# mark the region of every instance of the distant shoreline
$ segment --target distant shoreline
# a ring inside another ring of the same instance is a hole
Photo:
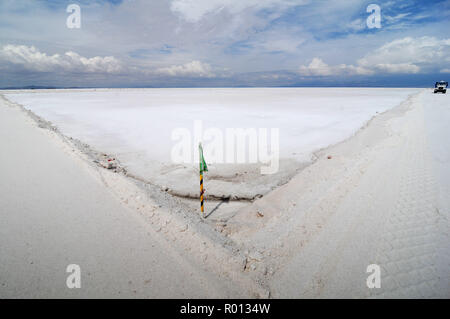
[[[125,87],[127,86],[119,87],[64,87],[42,86],[25,86],[23,87],[4,87],[0,88],[0,90],[6,91],[9,90],[48,90],[50,89],[55,90],[78,89],[149,89],[180,88],[184,89],[221,88],[227,89],[234,88],[394,88],[432,88],[432,86],[133,86]]]

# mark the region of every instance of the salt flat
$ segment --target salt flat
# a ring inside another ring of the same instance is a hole
[[[189,261],[182,251],[176,249],[172,241],[169,245],[142,217],[123,205],[119,197],[114,196],[94,168],[74,154],[73,150],[50,131],[40,129],[23,111],[6,105],[0,95],[0,219],[0,298],[182,298],[191,297],[204,298],[237,296],[241,292],[230,283],[203,269],[198,263]],[[81,269],[81,289],[69,289],[66,285],[66,267],[70,264],[78,264]]]
[[[203,138],[206,159],[210,165],[210,171],[207,177],[207,196],[251,199],[265,194],[275,187],[286,182],[302,167],[314,158],[313,152],[346,139],[353,134],[375,115],[396,106],[417,90],[413,89],[357,88],[235,88],[229,89],[135,89],[45,90],[34,92],[28,91],[4,94],[8,99],[18,103],[57,126],[63,134],[78,139],[96,149],[116,157],[130,173],[169,190],[173,194],[195,198],[198,193],[197,162],[193,156],[190,163],[173,163],[171,152],[177,142],[171,138],[175,128],[185,128],[193,133],[195,121],[201,121],[204,130],[215,127],[223,132],[228,128],[277,128],[279,132],[279,169],[275,175],[260,175],[261,163],[229,165],[211,162],[207,137]],[[192,153],[196,155],[197,145],[192,141]]]
[[[219,222],[192,214],[181,199],[158,190],[137,187],[134,180],[96,165],[74,143],[30,118],[15,104],[0,99],[0,138],[1,214],[0,235],[2,296],[119,296],[203,296],[286,297],[413,298],[450,297],[449,193],[450,151],[448,122],[450,118],[450,95],[434,95],[431,90],[417,90],[395,107],[375,117],[354,135],[343,142],[316,152],[317,160],[296,174],[285,184],[240,208]],[[65,288],[63,268],[75,257],[89,273],[86,290],[72,293]],[[381,267],[381,288],[368,289],[366,267],[372,263]]]

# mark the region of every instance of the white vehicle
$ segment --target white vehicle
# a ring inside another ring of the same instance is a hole
[[[448,82],[442,81],[438,81],[440,82],[436,82],[435,85],[434,93],[441,92],[444,94],[446,93],[446,89],[448,86]]]

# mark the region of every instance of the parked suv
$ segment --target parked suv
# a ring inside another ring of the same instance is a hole
[[[441,92],[444,94],[446,93],[446,89],[448,86],[448,82],[442,81],[438,81],[440,82],[436,82],[435,85],[434,93]]]

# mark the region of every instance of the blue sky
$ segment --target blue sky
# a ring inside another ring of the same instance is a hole
[[[77,1],[1,0],[0,5],[0,70],[4,76],[0,77],[0,87],[27,86],[31,85],[77,87],[135,87],[274,86],[432,86],[435,80],[448,79],[450,72],[449,0],[421,1],[378,1],[344,0],[340,1],[300,0],[117,0]],[[67,29],[67,6],[73,3],[78,4],[81,10],[81,28]],[[381,28],[369,28],[366,21],[370,14],[366,11],[369,4],[377,4],[381,11]]]

